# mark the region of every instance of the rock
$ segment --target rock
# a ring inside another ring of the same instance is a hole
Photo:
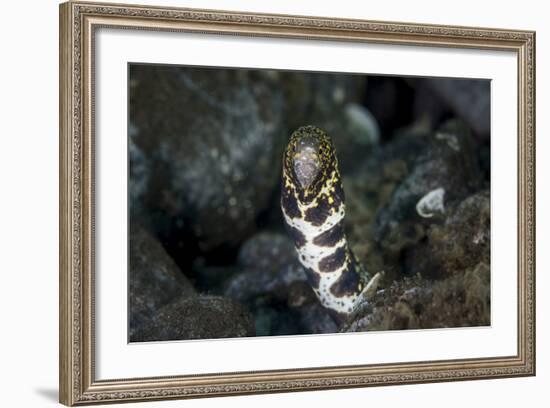
[[[490,263],[490,192],[485,190],[468,197],[451,208],[443,224],[431,224],[426,232],[426,238],[422,243],[406,252],[405,263],[408,274],[420,273],[423,277],[439,278],[460,273],[467,268],[471,268],[481,262]]]
[[[451,207],[482,187],[484,182],[479,170],[475,146],[466,128],[459,122],[450,120],[435,132],[430,130],[429,124],[422,121],[399,132],[390,142],[374,148],[355,172],[342,178],[346,195],[346,231],[352,250],[371,274],[385,270],[382,287],[402,278],[403,274],[413,273],[405,267],[404,261],[407,250],[420,244],[425,239],[429,226],[443,223]]]
[[[129,197],[128,201],[131,213],[137,216],[143,212],[143,198],[148,188],[150,169],[150,164],[142,150],[135,144],[134,139],[136,138],[137,130],[130,122],[129,127],[128,150],[129,160],[132,165],[129,167],[128,190]]]
[[[313,117],[325,121],[336,113],[344,111],[346,105],[352,103],[359,103],[363,99],[366,88],[366,77],[358,75],[345,75],[328,73],[276,72],[285,96],[285,112],[290,130],[308,124],[303,121]]]
[[[200,296],[189,298],[181,298],[161,308],[152,320],[141,330],[135,333],[136,341],[157,341],[225,338],[254,336],[255,332],[253,316],[243,306],[226,298],[209,296]]]
[[[315,334],[338,333],[339,328],[336,322],[322,306],[319,302],[310,302],[299,309],[299,323],[302,332],[308,334]]]
[[[375,218],[378,203],[380,200],[380,196],[384,194],[381,186],[386,182],[381,172],[376,173],[370,173],[368,177],[343,177],[343,183],[346,200],[346,204],[345,229],[348,242],[353,253],[369,273],[373,275],[385,268],[381,251],[380,251],[372,233],[371,225]]]
[[[238,303],[225,298],[212,296],[199,296],[187,278],[183,275],[174,262],[166,253],[160,243],[141,227],[132,225],[130,236],[130,263],[129,286],[130,314],[130,342],[151,341],[253,336],[255,332],[254,327],[254,319],[247,309]]]
[[[252,305],[254,309],[256,332],[256,336],[268,336],[291,335],[302,334],[299,323],[299,317],[295,311],[289,308],[275,304],[268,298],[257,297]]]
[[[467,269],[456,275],[440,281],[428,281],[419,277],[407,278],[393,284],[385,290],[378,293],[372,301],[361,309],[352,321],[343,331],[350,332],[381,330],[425,329],[436,328],[469,327],[490,325],[490,268],[486,263],[480,262],[472,268]]]
[[[150,171],[146,194],[143,200],[149,214],[156,218],[151,224],[163,239],[172,239],[171,235],[182,235],[184,230],[190,230],[202,250],[206,251],[221,245],[236,246],[254,231],[256,217],[268,204],[278,183],[282,150],[286,142],[283,115],[284,104],[282,92],[276,80],[266,71],[235,70],[139,65],[131,65],[132,85],[130,89],[130,121],[136,130],[132,140],[148,162]],[[130,161],[130,172],[134,175],[142,160]],[[131,155],[130,160],[139,156]]]
[[[480,187],[481,180],[477,157],[472,139],[467,129],[458,121],[448,121],[434,133],[427,133],[422,136],[422,144],[418,146],[419,140],[413,141],[410,151],[403,159],[409,170],[405,178],[398,182],[388,201],[378,213],[373,227],[375,238],[385,250],[395,254],[418,243],[425,235],[426,227],[443,219],[445,215],[443,211],[450,203],[457,202]],[[440,197],[445,199],[437,203],[438,210],[428,217],[417,211],[418,206],[423,204],[421,200],[426,199],[428,194],[432,194],[438,190]],[[402,136],[403,140],[408,141],[411,136]],[[418,152],[413,156],[409,153]],[[420,137],[415,135],[416,140]]]
[[[360,105],[353,103],[349,103],[339,110],[334,112],[332,115],[317,119],[314,123],[319,123],[321,126],[332,138],[339,162],[340,171],[345,175],[354,172],[364,161],[366,156],[372,153],[374,147],[378,145],[380,138],[380,131],[376,119],[367,109]]]
[[[394,192],[407,176],[416,159],[425,147],[424,138],[428,137],[428,131],[423,128],[413,128],[384,146],[376,147],[370,154],[366,156],[361,166],[352,174],[343,177],[343,183],[346,199],[346,214],[345,223],[346,233],[352,250],[362,264],[371,275],[383,270],[384,274],[382,286],[390,283],[394,280],[402,278],[401,266],[399,256],[380,245],[378,233],[376,226],[377,218],[390,204]],[[410,240],[413,245],[415,240]]]
[[[255,311],[257,335],[286,335],[306,333],[333,333],[337,327],[335,323],[328,313],[320,304],[307,281],[305,272],[298,259],[293,245],[288,237],[277,233],[267,232],[257,234],[244,243],[239,253],[238,262],[242,270],[229,279],[224,295],[247,304]]]
[[[304,282],[296,282],[290,286],[287,303],[270,296],[269,294],[259,295],[251,300],[250,303],[255,312],[256,324],[256,336],[265,336],[327,333],[334,333],[338,331],[338,326],[329,314],[321,305],[308,284]]]
[[[407,80],[415,89],[413,106],[414,117],[427,119],[432,125],[437,127],[445,118],[452,117],[458,118],[465,122],[480,142],[488,142],[490,138],[490,100],[491,96],[490,89],[490,81],[482,79],[438,78],[416,78]]]
[[[349,125],[349,130],[351,135],[357,144],[364,145],[375,145],[379,143],[380,137],[380,130],[375,117],[363,106],[355,103],[350,103],[345,106],[345,112]]]
[[[444,103],[453,108],[455,115],[464,121],[474,132],[477,137],[482,140],[490,138],[491,101],[490,80],[472,79],[440,78],[429,78],[424,81],[439,96]]]
[[[237,260],[241,272],[237,273],[228,281],[224,294],[230,298],[245,302],[258,296],[267,294],[283,302],[287,302],[290,286],[296,282],[306,282],[306,275],[297,257],[295,249],[289,238],[279,233],[263,232],[253,236],[242,245]]]
[[[132,224],[130,228],[129,289],[129,338],[134,341],[135,333],[156,317],[160,308],[178,298],[191,298],[197,295],[191,284],[168,255],[160,243],[151,235],[140,226]]]

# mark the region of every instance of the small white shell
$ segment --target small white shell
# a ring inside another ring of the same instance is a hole
[[[437,212],[445,213],[444,200],[445,190],[441,187],[431,191],[426,194],[420,199],[416,205],[416,210],[419,215],[424,218],[431,218]]]
[[[436,139],[446,141],[448,146],[455,151],[460,151],[460,145],[457,138],[455,134],[443,132],[437,132],[435,135]]]

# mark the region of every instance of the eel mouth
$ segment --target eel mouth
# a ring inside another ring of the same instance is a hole
[[[295,149],[293,160],[294,173],[298,182],[303,189],[307,189],[313,182],[319,173],[321,166],[321,162],[319,153],[320,147],[318,139],[310,135],[304,135],[298,142]]]

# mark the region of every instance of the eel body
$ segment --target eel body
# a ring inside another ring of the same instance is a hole
[[[308,281],[322,305],[338,317],[345,318],[356,310],[357,306],[374,293],[381,274],[370,277],[357,260],[351,251],[347,241],[344,228],[345,208],[345,198],[336,155],[331,139],[323,130],[314,126],[305,126],[296,130],[292,135],[283,157],[283,164],[281,206],[287,228],[293,240],[300,261],[306,271]]]

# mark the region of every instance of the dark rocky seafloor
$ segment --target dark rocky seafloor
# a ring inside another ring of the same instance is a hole
[[[409,78],[259,70],[187,68],[131,64],[129,79],[130,110],[129,119],[129,341],[144,341],[322,333],[356,331],[460,327],[490,325],[490,88],[489,81]],[[347,237],[354,252],[370,273],[385,271],[378,293],[343,324],[338,326],[316,300],[285,230],[278,201],[282,153],[293,129],[311,123],[326,130],[334,141],[344,181]]]

